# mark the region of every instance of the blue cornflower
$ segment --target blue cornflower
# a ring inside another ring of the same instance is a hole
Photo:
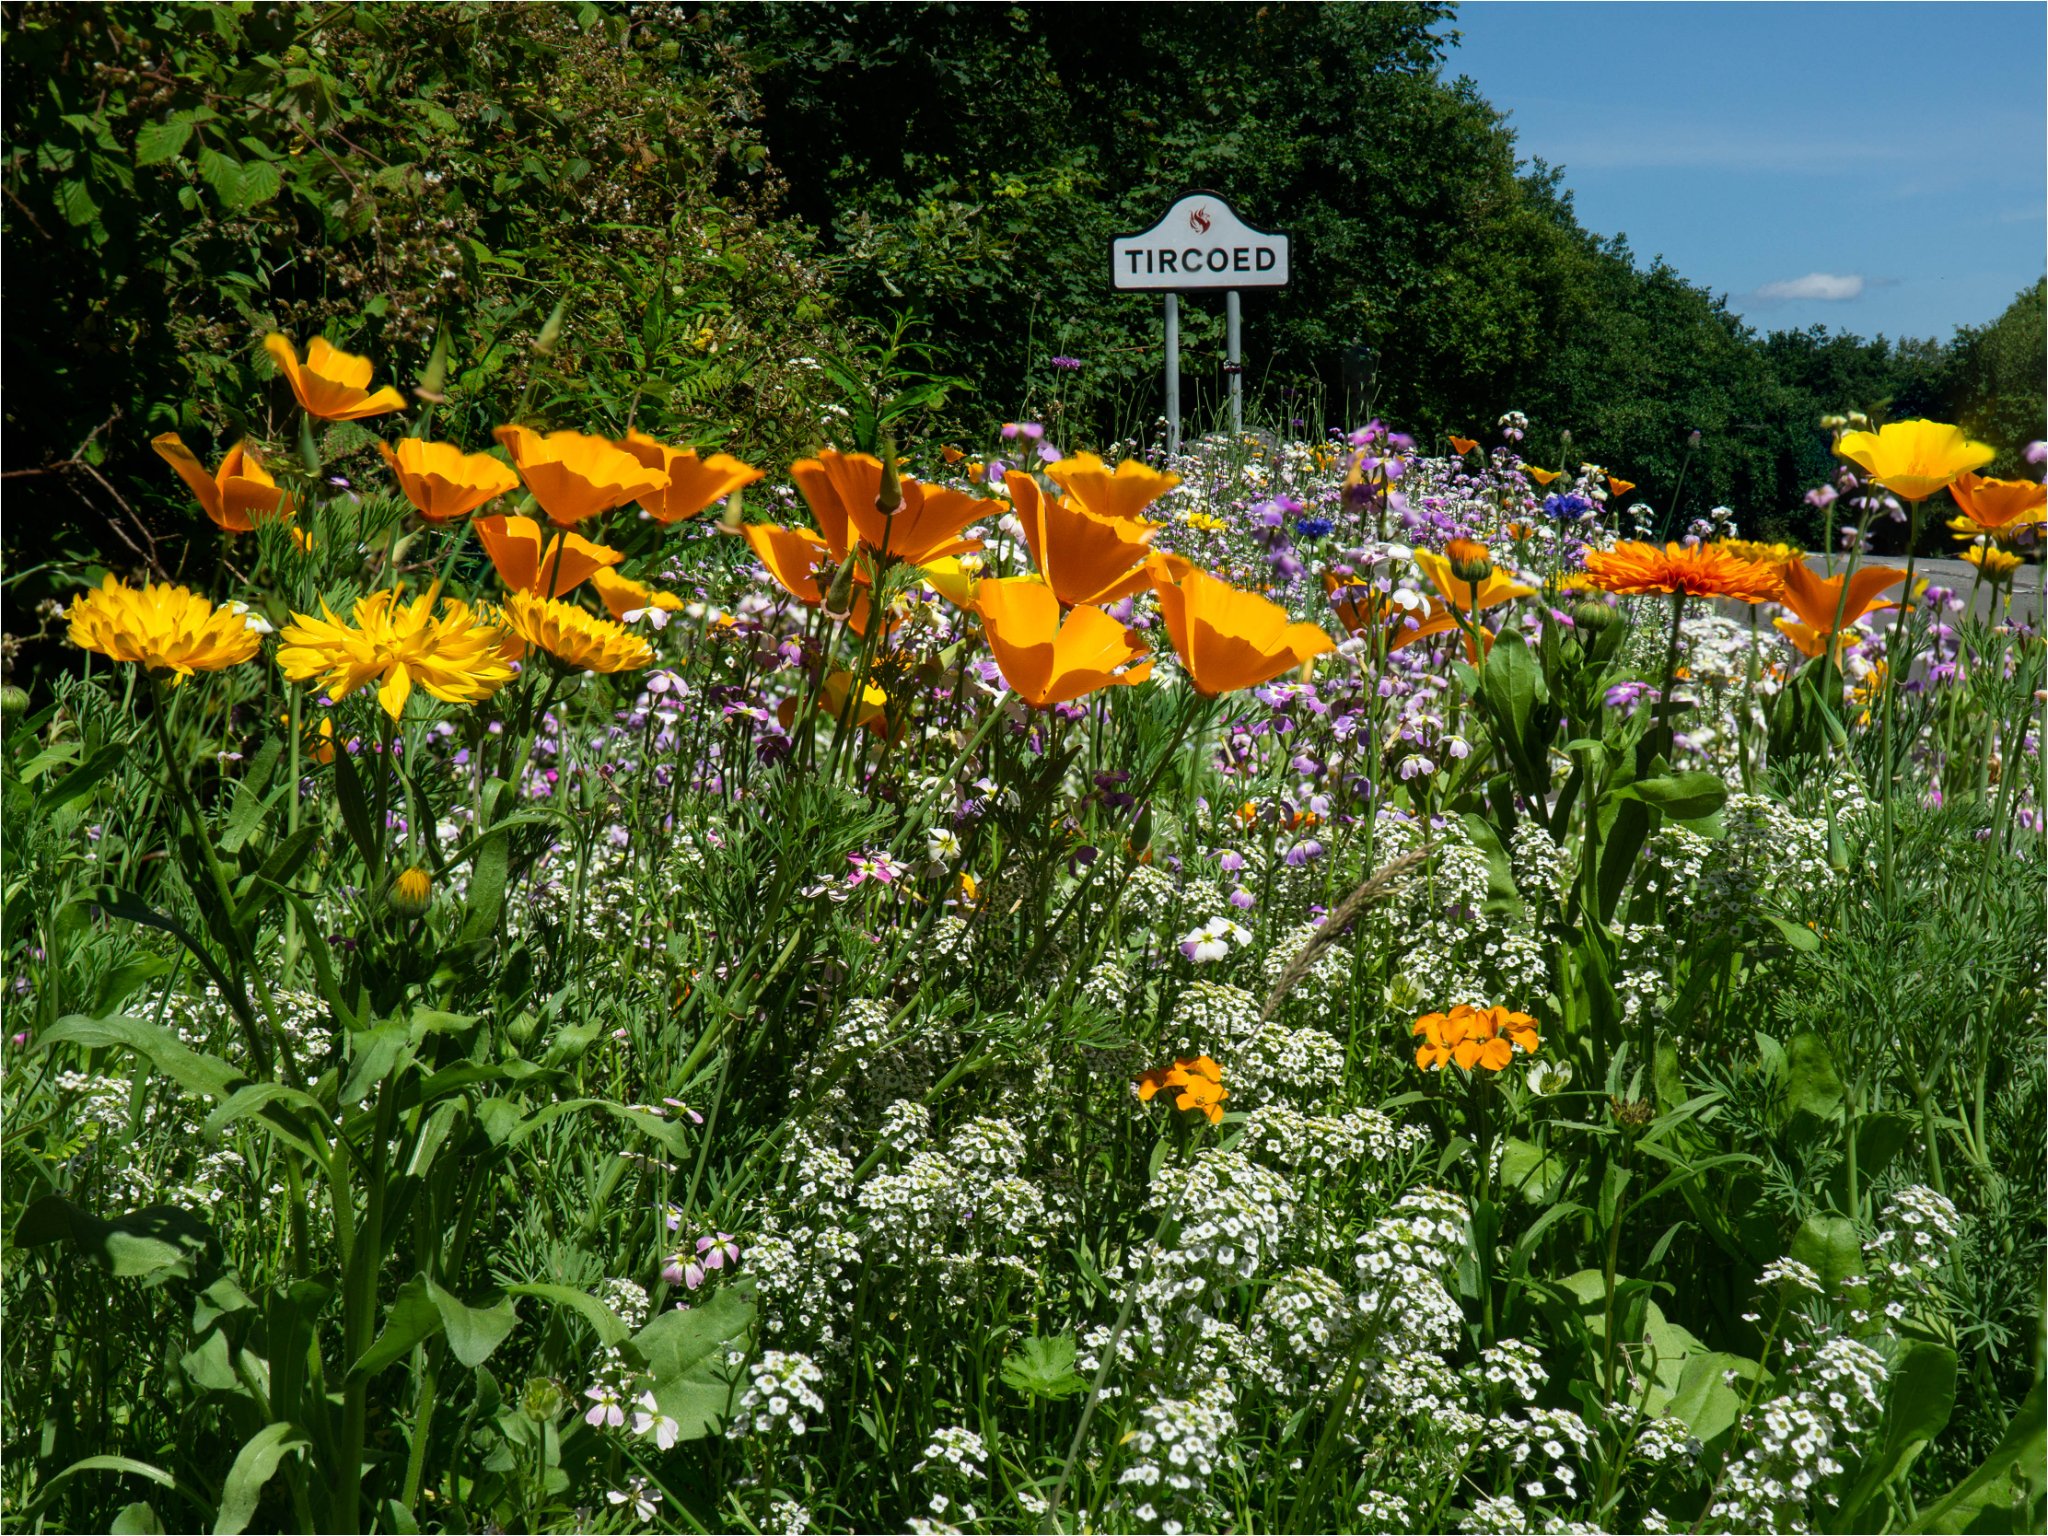
[[[1303,540],[1312,541],[1328,536],[1334,530],[1334,521],[1320,516],[1303,518],[1296,524],[1296,535]]]

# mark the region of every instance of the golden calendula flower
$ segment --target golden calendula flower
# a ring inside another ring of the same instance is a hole
[[[1965,472],[1948,487],[1952,496],[1966,516],[1949,524],[1965,541],[1982,533],[2005,534],[2025,526],[2048,521],[2048,484],[2027,480],[2014,481],[1985,477]]]
[[[387,903],[395,914],[403,918],[412,919],[423,916],[432,904],[433,884],[429,871],[413,865],[398,873],[393,880],[387,896]]]
[[[1416,1050],[1416,1065],[1423,1070],[1440,1070],[1452,1061],[1469,1072],[1475,1066],[1497,1073],[1510,1063],[1517,1051],[1535,1053],[1541,1040],[1533,1017],[1498,1006],[1479,1010],[1461,1003],[1447,1013],[1435,1012],[1418,1017],[1411,1032],[1425,1041]]]
[[[485,454],[468,454],[453,444],[405,438],[394,447],[380,442],[376,445],[410,503],[428,522],[445,523],[468,515],[495,498],[519,487],[519,479],[509,466]]]
[[[2025,562],[2021,556],[1995,546],[1979,545],[1963,550],[1961,558],[1979,569],[1983,580],[1995,586],[2004,585]]]
[[[1977,470],[1997,456],[1994,447],[1969,439],[1959,426],[1918,419],[1887,424],[1876,432],[1846,431],[1837,439],[1834,452],[1860,466],[1881,486],[1908,501],[1920,501],[1953,484],[1963,473]]]
[[[1178,1058],[1170,1067],[1150,1069],[1135,1080],[1140,1101],[1150,1102],[1162,1089],[1176,1091],[1175,1108],[1200,1112],[1214,1125],[1220,1123],[1223,1116],[1222,1103],[1229,1095],[1222,1085],[1221,1067],[1211,1058],[1204,1054],[1193,1058]]]
[[[640,496],[640,503],[655,520],[665,525],[689,518],[740,489],[762,479],[764,472],[728,455],[716,452],[700,459],[695,448],[676,449],[641,432],[631,431],[617,444],[645,467],[664,473],[669,478],[665,488]]]
[[[569,430],[543,434],[519,425],[502,425],[493,430],[497,440],[507,448],[523,481],[552,522],[565,529],[588,517],[667,489],[670,479],[665,471],[645,466],[636,456],[602,438]]]
[[[75,597],[67,611],[70,639],[75,645],[119,661],[137,663],[152,672],[168,671],[174,688],[199,671],[219,670],[245,662],[256,654],[260,636],[241,612],[215,605],[186,587],[151,583],[135,590],[109,574],[100,587]]]
[[[1776,599],[1782,587],[1777,567],[1743,558],[1711,544],[1689,547],[1673,542],[1662,547],[1638,541],[1622,541],[1608,550],[1587,552],[1584,573],[1599,589],[1622,595],[1680,594],[1724,598],[1751,603]]]
[[[177,433],[165,433],[151,440],[151,447],[176,469],[212,521],[231,533],[250,532],[259,519],[291,515],[292,507],[288,498],[244,443],[238,443],[227,452],[217,470],[210,474]]]
[[[330,345],[324,337],[316,336],[308,343],[306,359],[302,364],[292,341],[277,332],[266,336],[264,345],[284,375],[301,407],[314,417],[333,421],[356,420],[405,408],[405,400],[395,388],[387,386],[372,393],[369,389],[374,367],[369,359],[348,354]]]
[[[502,637],[497,627],[483,620],[465,601],[443,600],[439,616],[434,613],[438,586],[405,604],[397,590],[382,590],[357,600],[347,624],[322,599],[322,619],[295,613],[294,623],[281,631],[277,661],[286,678],[295,682],[318,681],[329,697],[338,700],[357,689],[375,682],[379,702],[391,720],[399,720],[415,685],[447,703],[472,704],[486,700],[515,674],[499,650]]]
[[[509,628],[523,641],[548,653],[572,670],[612,673],[643,668],[653,663],[653,653],[648,641],[614,622],[594,616],[566,601],[544,601],[529,593],[512,593],[504,607]]]

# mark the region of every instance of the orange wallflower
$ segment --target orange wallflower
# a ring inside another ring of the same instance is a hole
[[[637,457],[603,438],[568,430],[542,434],[521,425],[497,426],[493,436],[507,448],[522,479],[551,521],[565,529],[588,517],[666,489],[669,479],[664,471],[645,466]]]
[[[291,515],[291,503],[246,445],[240,442],[230,449],[215,472],[210,475],[177,433],[165,433],[151,440],[153,449],[175,469],[199,501],[209,518],[226,531],[238,533],[252,531],[258,518]]]
[[[991,513],[991,504],[946,487],[925,487],[907,477],[900,482],[901,507],[887,516],[876,505],[882,482],[882,463],[871,455],[826,451],[815,458],[793,463],[790,473],[809,505],[834,556],[842,561],[856,543],[875,554],[915,564],[980,549],[980,539],[960,537],[964,527]]]
[[[1457,455],[1462,456],[1469,454],[1479,446],[1477,440],[1451,435],[1449,440]]]
[[[509,466],[485,454],[467,454],[454,444],[405,438],[395,448],[380,441],[377,446],[410,503],[428,521],[441,524],[467,515],[499,495],[519,488],[519,478]]]
[[[1191,568],[1177,577],[1169,563],[1156,557],[1147,565],[1173,645],[1194,688],[1209,698],[1266,682],[1335,647],[1330,637],[1315,624],[1291,622],[1285,608]]]
[[[1773,623],[1799,651],[1810,657],[1818,657],[1837,624],[1837,610],[1843,631],[1869,612],[1896,606],[1895,602],[1878,595],[1905,578],[1903,570],[1878,566],[1861,567],[1851,575],[1822,578],[1799,559],[1781,563],[1779,572],[1783,587],[1779,598],[1797,618],[1777,617]],[[1837,650],[1843,638],[1837,637]]]
[[[1410,1034],[1423,1037],[1424,1043],[1417,1047],[1416,1062],[1418,1069],[1439,1070],[1453,1061],[1468,1072],[1475,1066],[1497,1073],[1510,1063],[1517,1051],[1533,1053],[1540,1047],[1540,1038],[1534,1018],[1499,1005],[1480,1010],[1461,1003],[1447,1013],[1433,1012],[1417,1019]]]
[[[763,479],[764,472],[724,453],[714,453],[701,460],[695,448],[674,449],[641,432],[631,430],[617,445],[644,466],[667,475],[667,486],[640,496],[640,503],[656,521],[666,525],[691,517],[743,487]]]
[[[1049,465],[1045,472],[1085,513],[1111,522],[1136,519],[1143,510],[1180,483],[1179,475],[1156,470],[1136,460],[1124,460],[1112,472],[1101,458],[1091,453],[1079,453]]]
[[[1171,1067],[1150,1069],[1135,1079],[1141,1102],[1149,1102],[1163,1089],[1176,1090],[1175,1108],[1197,1111],[1205,1115],[1212,1125],[1220,1123],[1223,1116],[1222,1103],[1229,1095],[1222,1085],[1221,1067],[1204,1053],[1194,1058],[1177,1058]]]
[[[2018,481],[1989,478],[1965,471],[1949,487],[1951,495],[1973,525],[1967,532],[1958,532],[1964,540],[1985,532],[2008,532],[2017,527],[2048,521],[2048,484],[2026,480]]]
[[[975,595],[991,649],[1008,685],[1033,708],[1043,709],[1110,686],[1135,684],[1150,676],[1152,666],[1147,648],[1124,627],[1098,608],[1082,604],[1071,609],[1062,624],[1060,602],[1048,586],[1028,577],[979,582]]]
[[[1977,470],[1997,456],[1995,448],[1969,439],[1958,426],[1918,419],[1887,424],[1877,432],[1853,431],[1840,434],[1834,452],[1862,467],[1874,481],[1906,500],[1918,502],[1951,485],[1964,472]]]
[[[478,518],[472,523],[507,591],[539,595],[544,579],[551,586],[547,596],[559,597],[573,590],[601,568],[622,562],[623,553],[594,543],[573,533],[557,533],[544,542],[540,524],[524,516],[498,516]]]
[[[1585,573],[1596,587],[1615,594],[1679,594],[1724,598],[1751,603],[1777,598],[1782,586],[1775,566],[1750,560],[1713,545],[1687,547],[1672,541],[1662,548],[1640,541],[1622,541],[1606,551],[1590,551],[1585,558]]]
[[[1149,583],[1143,566],[1150,553],[1152,525],[1128,518],[1111,519],[1088,512],[1082,505],[1042,494],[1033,477],[1012,470],[1005,480],[1033,562],[1062,605],[1109,603],[1144,590]]]
[[[317,335],[309,342],[305,361],[301,363],[292,341],[278,333],[270,333],[263,344],[284,375],[297,401],[309,414],[324,420],[356,420],[405,408],[405,399],[390,385],[371,393],[369,388],[374,366],[368,358],[346,354]]]

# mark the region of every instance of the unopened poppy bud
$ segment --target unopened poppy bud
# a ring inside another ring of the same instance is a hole
[[[893,514],[901,508],[903,499],[893,436],[885,433],[880,444],[882,475],[875,505],[878,512],[886,516]]]
[[[404,919],[415,919],[425,914],[432,902],[432,881],[428,872],[416,865],[399,873],[393,881],[387,896],[387,904],[394,913]]]
[[[557,302],[534,343],[533,350],[543,356],[550,355],[556,347],[563,327],[567,301],[566,297]]]
[[[849,553],[848,557],[837,570],[827,590],[823,605],[825,613],[835,620],[844,620],[850,615],[852,603],[852,592],[857,554]]]
[[[738,534],[743,526],[743,501],[744,487],[732,491],[725,501],[720,513],[718,526],[722,532]]]
[[[1828,861],[1831,871],[1838,874],[1847,873],[1850,863],[1847,849],[1838,827],[1831,823],[1828,836]]]
[[[1688,445],[1692,448],[1697,448],[1703,439],[1703,432],[1699,429],[1693,429],[1688,435]]]
[[[1575,627],[1588,634],[1597,634],[1608,628],[1618,619],[1619,615],[1615,608],[1604,602],[1592,598],[1573,605],[1570,615]]]
[[[1572,434],[1569,429],[1563,429],[1560,434],[1560,439],[1562,444],[1567,447],[1572,443],[1573,439]]]
[[[0,685],[0,717],[11,719],[19,716],[27,710],[30,701],[27,692],[15,684]]]
[[[414,390],[416,397],[433,404],[446,403],[445,387],[448,353],[448,330],[444,323],[438,330],[427,368]]]
[[[1472,540],[1454,539],[1445,547],[1452,574],[1461,582],[1476,584],[1484,581],[1493,574],[1494,566],[1487,547]]]

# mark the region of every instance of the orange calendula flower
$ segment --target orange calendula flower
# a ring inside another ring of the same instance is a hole
[[[640,503],[657,522],[667,525],[694,516],[737,490],[760,481],[765,473],[728,454],[714,452],[701,460],[695,448],[677,449],[663,444],[645,433],[630,431],[618,445],[644,466],[667,475],[667,487],[641,496]]]
[[[1585,558],[1585,573],[1600,590],[1626,595],[1675,594],[1726,598],[1751,603],[1776,599],[1782,586],[1777,567],[1743,558],[1713,544],[1687,547],[1673,541],[1662,548],[1638,541],[1623,541],[1606,550],[1589,552]]]
[[[649,585],[621,576],[611,569],[601,568],[593,573],[591,580],[607,610],[616,621],[627,622],[648,610],[663,612],[681,611],[685,604],[672,593],[657,590]]]
[[[1285,608],[1190,567],[1180,574],[1171,563],[1156,555],[1147,565],[1171,640],[1192,685],[1208,698],[1262,684],[1335,647],[1335,642],[1315,624],[1291,622]]]
[[[251,532],[258,519],[289,516],[293,510],[287,497],[243,442],[230,449],[215,472],[209,474],[177,433],[165,433],[152,439],[151,447],[176,469],[212,521],[229,532]]]
[[[1080,509],[1091,516],[1113,522],[1134,520],[1153,502],[1180,484],[1179,475],[1154,469],[1136,460],[1124,460],[1112,471],[1099,456],[1081,452],[1048,465],[1045,472]]]
[[[446,600],[438,617],[434,611],[438,587],[406,604],[397,590],[382,590],[355,601],[351,623],[342,621],[322,600],[322,619],[295,613],[294,623],[281,630],[277,661],[286,678],[297,683],[316,680],[335,701],[372,682],[378,684],[378,701],[392,720],[398,721],[415,686],[448,703],[476,703],[487,699],[515,673],[500,652],[501,632],[461,601]]]
[[[2026,480],[2018,481],[1989,478],[1965,471],[1949,487],[1950,493],[1969,521],[1969,532],[1958,532],[1964,540],[1982,533],[2005,533],[2022,526],[2048,521],[2048,484]]]
[[[1607,476],[1607,484],[1611,495],[1618,497],[1622,496],[1636,488],[1636,482],[1629,481],[1612,476]]]
[[[150,672],[168,671],[173,688],[200,671],[215,671],[246,662],[256,654],[260,638],[244,613],[227,606],[218,607],[184,586],[153,583],[132,589],[109,573],[99,587],[78,595],[66,610],[72,644],[118,661],[140,665]]]
[[[1800,652],[1810,657],[1818,657],[1836,628],[1839,609],[1842,635],[1835,638],[1839,650],[1848,628],[1869,612],[1897,606],[1895,602],[1878,595],[1904,580],[1905,571],[1873,565],[1860,568],[1851,575],[1822,578],[1801,559],[1784,561],[1778,568],[1782,584],[1779,600],[1797,617],[1776,617],[1774,624]]]
[[[1874,481],[1906,500],[1918,502],[1953,484],[1964,472],[1977,470],[1997,456],[1994,447],[1972,440],[1956,425],[1917,419],[1887,424],[1877,432],[1861,431],[1843,432],[1835,443],[1836,454],[1862,467]]]
[[[1220,1065],[1205,1054],[1193,1058],[1177,1058],[1170,1067],[1150,1069],[1135,1080],[1140,1102],[1149,1102],[1162,1090],[1175,1091],[1175,1108],[1200,1112],[1214,1125],[1223,1118],[1222,1102],[1229,1096],[1223,1085]]]
[[[357,420],[406,408],[404,397],[390,385],[373,392],[369,391],[374,364],[367,358],[344,353],[317,335],[309,343],[303,364],[292,342],[280,333],[270,333],[263,344],[283,374],[300,406],[312,416],[331,421]]]
[[[1152,665],[1147,648],[1122,625],[1097,607],[1077,605],[1061,620],[1061,603],[1050,588],[1033,578],[1011,578],[979,582],[976,599],[992,652],[1008,686],[1034,708],[1045,709],[1109,686],[1135,684],[1150,676]]]
[[[498,496],[518,488],[519,479],[510,467],[486,454],[468,454],[453,444],[402,438],[395,448],[380,441],[376,446],[398,480],[404,494],[418,512],[430,522],[445,523],[466,516]]]
[[[553,523],[565,528],[591,516],[666,489],[670,481],[665,471],[644,465],[637,457],[603,438],[569,430],[543,434],[519,425],[500,425],[493,436],[507,448],[522,479]]]
[[[475,519],[473,525],[507,591],[540,595],[544,580],[552,597],[564,596],[602,568],[622,562],[623,553],[597,544],[573,533],[557,533],[545,539],[539,523],[522,516],[493,516]]]
[[[1425,549],[1416,549],[1413,554],[1414,562],[1435,587],[1440,595],[1461,614],[1468,616],[1532,594],[1537,589],[1516,581],[1497,570],[1490,570],[1475,582],[1458,576],[1452,557]],[[1484,547],[1474,544],[1465,553],[1475,549],[1483,556],[1487,553]],[[1466,569],[1474,568],[1468,558]],[[1470,541],[1452,541],[1456,544]]]
[[[1110,603],[1144,590],[1149,583],[1144,568],[1154,525],[1126,517],[1109,518],[1087,511],[1082,504],[1043,494],[1032,476],[1011,470],[1005,481],[1033,562],[1062,605]]]
[[[653,662],[653,651],[645,639],[608,620],[601,619],[570,603],[544,600],[530,593],[515,592],[508,599],[504,609],[508,627],[520,640],[549,654],[569,669],[608,673],[644,668]]]
[[[1410,1033],[1424,1038],[1415,1055],[1418,1069],[1439,1070],[1451,1062],[1470,1072],[1475,1066],[1496,1073],[1507,1067],[1517,1052],[1534,1053],[1541,1044],[1535,1019],[1500,1005],[1480,1010],[1461,1003],[1446,1013],[1432,1012],[1417,1019]]]
[[[981,549],[981,540],[961,536],[963,528],[996,510],[989,503],[945,487],[928,487],[908,478],[900,480],[901,504],[893,514],[885,514],[876,506],[882,483],[882,462],[873,456],[826,451],[815,458],[793,463],[790,473],[806,500],[835,559],[843,560],[856,543],[876,556],[917,564]]]
[[[1537,482],[1541,486],[1546,487],[1561,476],[1562,471],[1554,471],[1524,464],[1522,467],[1525,474]]]
[[[1470,453],[1480,445],[1477,440],[1451,435],[1449,440],[1456,454],[1461,457]]]

